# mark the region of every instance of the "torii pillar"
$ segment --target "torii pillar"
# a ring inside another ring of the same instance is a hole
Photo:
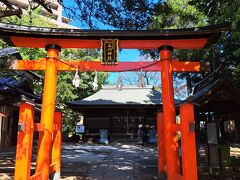
[[[42,107],[41,118],[40,123],[44,125],[45,128],[43,132],[40,132],[39,142],[38,147],[38,151],[36,169],[36,173],[41,172],[41,178],[44,179],[48,179],[50,171],[51,158],[52,144],[52,138],[54,120],[55,100],[56,96],[57,74],[57,68],[56,64],[59,56],[59,52],[61,51],[61,47],[57,45],[51,44],[46,46],[47,53],[46,64],[45,77],[43,95]]]
[[[168,180],[174,180],[177,174],[179,174],[180,170],[180,165],[178,155],[178,144],[177,140],[176,133],[173,128],[176,123],[176,116],[174,100],[173,80],[172,75],[173,70],[172,63],[172,54],[173,48],[170,46],[161,46],[159,49],[160,54],[160,58],[162,69],[161,73],[162,87],[162,91],[163,113],[163,117],[164,135],[163,139],[164,139],[165,152],[166,160],[166,171],[168,176]]]

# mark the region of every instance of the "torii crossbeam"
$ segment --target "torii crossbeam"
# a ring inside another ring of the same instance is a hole
[[[181,124],[176,124],[176,114],[175,110],[172,73],[175,72],[200,72],[202,67],[206,67],[197,62],[182,62],[172,59],[172,51],[175,49],[201,49],[214,42],[219,38],[221,32],[227,29],[222,25],[199,28],[195,28],[175,30],[149,31],[100,31],[85,30],[44,28],[20,26],[0,23],[0,34],[5,41],[9,44],[16,47],[45,48],[47,52],[47,57],[37,60],[19,60],[12,62],[2,62],[5,68],[19,70],[45,70],[45,76],[43,98],[42,106],[41,121],[37,129],[41,129],[37,160],[36,174],[30,178],[29,163],[31,160],[30,156],[27,157],[28,165],[24,172],[17,169],[27,162],[19,158],[16,161],[15,179],[30,179],[32,178],[47,179],[54,165],[55,173],[60,177],[60,143],[54,141],[54,147],[52,151],[52,134],[55,129],[53,123],[56,121],[60,128],[59,120],[60,116],[54,115],[56,92],[57,72],[75,70],[77,68],[81,71],[109,71],[113,72],[128,71],[161,71],[162,88],[163,108],[163,113],[159,113],[157,121],[158,127],[158,147],[159,154],[158,158],[159,162],[159,173],[166,172],[169,180],[180,179],[184,179],[193,180],[197,179],[196,146],[195,148],[195,133],[191,129],[194,119],[193,108],[192,104],[180,105]],[[101,48],[101,39],[118,39],[120,49],[158,49],[160,53],[160,60],[152,62],[121,62],[117,65],[103,65],[99,62],[73,61],[64,61],[59,59],[59,53],[62,48],[93,48],[97,49]],[[178,147],[176,135],[177,130],[182,132],[182,176],[180,173],[180,165],[178,155]],[[17,158],[21,149],[21,144],[18,144],[17,151]],[[32,132],[26,131],[30,138]],[[26,151],[32,150],[30,144]],[[20,114],[20,118],[23,118],[25,114]],[[29,106],[24,104],[23,109]],[[19,142],[22,142],[20,138]],[[56,163],[54,159],[57,159]],[[26,122],[22,119],[20,120]]]
[[[153,62],[121,62],[120,61],[118,65],[113,65],[109,66],[101,64],[101,62],[91,61],[75,60],[71,61],[57,60],[55,63],[56,66],[58,71],[75,71],[77,67],[79,71],[84,72],[98,71],[105,72],[117,72],[134,71],[138,71],[142,70],[150,72],[158,72],[162,70],[161,60],[157,60]],[[23,70],[46,70],[46,66],[47,58],[42,58],[38,60],[15,60],[8,63],[4,63],[6,69]],[[173,58],[172,63],[172,68],[173,72],[194,72],[207,71],[209,66],[208,67],[209,62],[204,63],[196,62],[192,62],[188,61],[180,62],[176,59],[175,61]]]

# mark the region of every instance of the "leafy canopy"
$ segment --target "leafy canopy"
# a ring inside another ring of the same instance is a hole
[[[74,100],[88,96],[94,93],[92,87],[92,83],[94,79],[95,73],[87,72],[79,72],[80,78],[80,87],[78,88],[73,87],[72,82],[75,72],[59,72],[58,74],[57,89],[56,106],[63,111],[63,116],[65,129],[69,132],[74,132],[75,122],[80,115],[76,112],[74,112],[65,105],[65,102],[69,102]],[[0,18],[1,22],[14,24],[21,25],[25,25],[43,27],[55,27],[56,25],[51,22],[48,18],[40,16],[40,9],[32,10],[30,8],[28,13],[23,15],[21,19],[15,16],[8,17],[4,18]],[[100,56],[99,51],[95,50],[81,49],[62,49],[60,56],[61,59],[65,60],[69,59],[74,60],[85,60],[89,61],[94,60],[98,60]],[[44,49],[32,48],[19,48],[19,51],[23,59],[34,59],[36,60],[42,57],[46,57],[46,52]],[[42,96],[43,90],[43,82],[35,81],[34,86],[35,93]],[[98,73],[98,89],[100,89],[102,84],[108,78],[108,73]],[[17,73],[1,72],[0,75],[1,77],[6,76],[14,76],[18,77]],[[1,48],[7,47],[7,44],[1,40],[0,45]],[[37,73],[44,77],[44,72],[39,71]]]

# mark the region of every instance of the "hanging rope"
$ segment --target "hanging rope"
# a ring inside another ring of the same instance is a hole
[[[138,82],[138,86],[140,87],[144,87],[145,85],[144,76],[142,70],[143,69],[144,69],[160,62],[160,60],[157,60],[152,63],[144,66],[130,69],[126,69],[123,71],[121,72],[132,71],[136,71],[141,70],[141,73]],[[79,87],[80,83],[80,81],[78,73],[78,66],[75,66],[65,61],[63,61],[59,59],[57,59],[59,62],[69,66],[73,68],[76,68],[76,72],[73,80],[72,81],[73,84],[76,88]],[[118,81],[117,79],[116,88],[119,90],[121,90],[123,86],[122,76],[120,72],[119,71]],[[92,84],[94,92],[95,91],[99,88],[98,87],[97,72],[96,70],[94,81]],[[90,70],[91,69],[87,68],[79,67],[82,69]]]
[[[150,67],[160,62],[160,60],[155,60],[157,61],[154,61],[151,63],[147,65],[135,68],[127,69],[126,69],[120,72],[134,71],[138,71],[144,69],[148,67]],[[90,68],[86,68],[85,66],[85,68],[77,66],[71,64],[66,61],[65,61],[58,59],[56,60],[59,61],[59,62],[69,66],[70,67],[74,68],[79,67],[79,69],[83,70],[87,70],[87,71],[91,70]]]

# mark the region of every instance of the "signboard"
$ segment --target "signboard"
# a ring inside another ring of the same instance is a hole
[[[76,133],[84,133],[85,131],[85,126],[80,124],[77,124],[76,127]]]
[[[107,64],[111,65],[118,64],[118,39],[103,39],[101,40],[102,52],[102,64]]]
[[[216,123],[208,123],[207,126],[207,132],[208,144],[218,144],[218,143],[217,128]]]

